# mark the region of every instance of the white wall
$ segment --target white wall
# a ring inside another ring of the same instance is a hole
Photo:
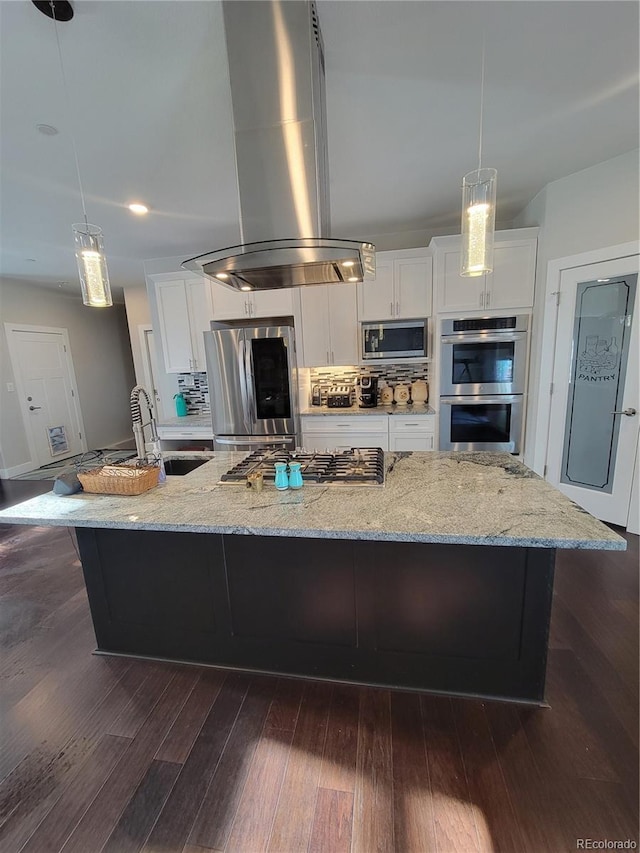
[[[11,469],[29,462],[29,452],[17,394],[7,390],[7,383],[15,383],[8,351],[4,323],[8,322],[64,328],[68,330],[72,356],[78,387],[78,395],[89,449],[104,448],[132,437],[129,410],[129,393],[135,379],[124,306],[119,304],[107,309],[96,309],[83,306],[81,298],[16,280],[2,279],[0,283],[0,444],[3,469]]]
[[[146,286],[141,284],[140,286],[125,288],[124,295],[126,315],[130,338],[135,375],[137,384],[144,384],[144,377],[143,360],[139,330],[139,326],[151,325],[151,317],[147,295]]]
[[[524,458],[532,466],[535,443],[543,440],[540,427],[536,427],[536,415],[542,393],[548,394],[548,386],[541,390],[539,369],[541,357],[540,346],[543,330],[544,296],[549,261],[567,256],[637,240],[639,233],[639,151],[635,150],[548,184],[527,206],[514,222],[516,227],[540,226],[536,278],[536,299],[533,317],[531,370]]]

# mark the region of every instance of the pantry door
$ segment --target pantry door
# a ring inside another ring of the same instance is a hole
[[[67,332],[63,329],[5,324],[16,385],[32,460],[34,467],[40,467],[86,451],[77,396],[77,391]]]
[[[560,280],[559,299],[547,463],[547,478],[561,491],[599,519],[623,526],[627,525],[639,432],[639,302],[637,288],[639,265],[635,256],[562,270]]]

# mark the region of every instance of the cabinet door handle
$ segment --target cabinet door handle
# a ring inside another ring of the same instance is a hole
[[[334,364],[335,364],[335,360],[334,353],[335,352],[331,351],[331,363]]]
[[[491,296],[491,292],[490,291],[486,291],[486,307],[490,307]]]
[[[399,316],[400,311],[399,306],[399,301],[396,301],[396,316]]]
[[[390,315],[393,316],[394,316],[394,307],[393,302],[394,301],[390,302]]]
[[[193,360],[193,370],[196,371],[197,369],[197,360],[195,357]]]
[[[485,295],[483,290],[480,294],[480,307],[481,309],[484,308],[484,297]]]
[[[326,360],[327,364],[330,364],[329,351],[326,351]]]

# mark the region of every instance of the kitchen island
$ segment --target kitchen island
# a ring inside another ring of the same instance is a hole
[[[259,493],[236,484],[220,484],[220,477],[244,454],[216,453],[212,460],[185,477],[168,478],[168,483],[135,498],[80,494],[62,498],[49,493],[0,512],[0,523],[75,526],[99,651],[175,659],[272,672],[540,703],[544,701],[544,682],[556,548],[624,550],[626,542],[506,453],[387,453],[385,486],[309,485],[298,491],[278,492],[269,484]]]

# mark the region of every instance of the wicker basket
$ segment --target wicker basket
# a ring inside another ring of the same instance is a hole
[[[78,472],[78,477],[85,492],[116,495],[138,495],[157,486],[160,470],[158,466],[147,466],[141,467],[121,465],[106,465],[100,468],[84,472]]]

